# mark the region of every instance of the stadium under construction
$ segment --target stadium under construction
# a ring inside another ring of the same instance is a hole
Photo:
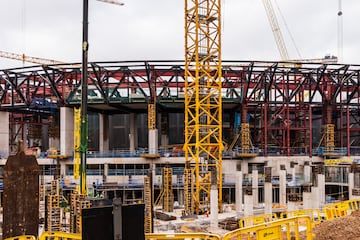
[[[350,210],[357,208],[360,194],[360,65],[339,64],[330,56],[318,62],[289,60],[270,2],[263,0],[283,61],[226,61],[221,58],[221,0],[185,1],[185,60],[88,62],[88,0],[83,1],[83,21],[82,62],[50,64],[0,70],[0,168],[3,178],[1,200],[3,212],[2,237],[13,239],[20,235],[39,236],[39,226],[54,239],[57,235],[70,239],[145,239],[165,239],[190,239],[173,235],[158,238],[150,233],[172,230],[195,233],[183,223],[189,222],[209,225],[219,231],[222,225],[227,230],[239,229],[241,222],[237,219],[264,213],[272,220],[279,216],[270,214],[287,211],[285,225],[287,238],[299,239],[300,218],[305,218],[307,239],[312,239],[313,223],[331,219],[326,209],[344,216]],[[282,239],[283,225],[274,227],[263,225],[255,232],[275,239]],[[325,209],[323,213],[311,218],[302,213],[299,219],[290,219],[289,212],[299,209],[314,211]],[[346,210],[341,211],[342,203],[327,209],[326,203],[349,200]],[[240,233],[231,233],[222,239],[242,238]],[[164,224],[165,220],[182,221]],[[342,16],[340,0],[338,16]],[[95,204],[108,205],[100,209]],[[109,4],[117,1],[100,0]],[[251,219],[250,226],[255,225],[255,219]],[[227,228],[234,223],[235,228]],[[193,235],[191,239],[201,239]]]

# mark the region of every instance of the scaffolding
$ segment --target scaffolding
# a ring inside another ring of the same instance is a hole
[[[75,193],[71,194],[70,209],[70,232],[72,233],[76,233],[81,234],[82,228],[81,229],[82,223],[82,210],[90,207],[90,201],[86,199],[86,195],[80,194],[73,194]]]
[[[144,228],[144,232],[147,233],[151,233],[153,232],[152,213],[152,190],[151,192],[152,186],[151,181],[151,177],[147,176],[145,177],[144,178],[144,193],[145,211]]]
[[[51,183],[49,194],[47,197],[47,227],[46,231],[52,231],[50,232],[56,231],[60,231],[61,229],[61,211],[60,204],[59,185],[59,181],[54,179]]]
[[[325,152],[329,153],[333,153],[335,149],[335,128],[334,124],[326,124],[325,127]]]
[[[162,186],[161,191],[156,201],[155,200],[155,205],[158,205],[161,200],[162,203],[162,209],[167,212],[172,212],[173,210],[174,199],[172,185],[172,168],[168,166],[162,168]]]

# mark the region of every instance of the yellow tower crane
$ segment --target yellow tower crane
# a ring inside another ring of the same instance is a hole
[[[187,214],[200,213],[210,207],[210,192],[211,186],[217,186],[219,207],[221,210],[222,194],[222,153],[223,149],[222,140],[222,99],[221,95],[222,83],[221,79],[222,75],[221,58],[221,0],[185,0],[185,135],[184,149],[186,162],[185,173],[185,210]]]

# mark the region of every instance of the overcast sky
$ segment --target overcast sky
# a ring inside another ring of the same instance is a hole
[[[122,7],[93,0],[89,0],[89,61],[155,60],[180,60],[184,58],[184,0],[121,0],[126,4]],[[68,62],[81,62],[82,20],[82,0],[0,0],[0,50],[5,51]],[[288,50],[290,58],[294,59],[305,58],[321,58],[327,54],[338,55],[338,0],[276,0],[299,50],[301,57],[297,53],[275,4],[273,4]],[[279,60],[280,56],[261,0],[222,0],[222,60]],[[360,18],[360,0],[342,0],[343,18],[343,63],[360,64],[360,29],[358,25]],[[23,66],[21,62],[0,58],[0,69]]]

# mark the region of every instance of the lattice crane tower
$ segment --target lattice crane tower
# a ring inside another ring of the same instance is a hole
[[[221,92],[222,90],[221,81],[222,74],[221,61],[221,0],[185,0],[185,134],[185,139],[184,148],[186,161],[185,178],[185,209],[188,214],[198,214],[206,208],[210,209],[210,189],[211,185],[217,185],[218,193],[219,207],[221,207],[222,197],[222,102]]]

